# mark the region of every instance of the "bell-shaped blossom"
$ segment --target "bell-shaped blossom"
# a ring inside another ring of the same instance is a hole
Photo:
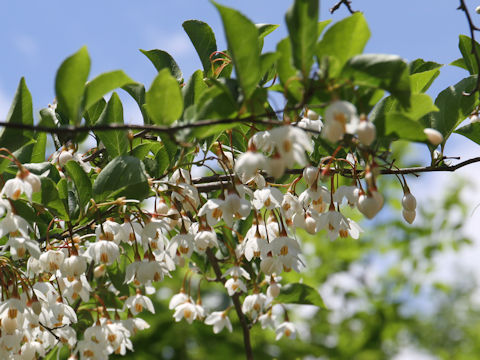
[[[290,322],[286,321],[277,326],[275,330],[276,334],[276,340],[278,340],[283,337],[286,337],[290,339],[295,339],[296,335],[296,328],[294,324]]]
[[[136,293],[138,294],[128,297],[125,302],[124,306],[130,310],[130,311],[134,316],[141,312],[145,309],[149,311],[154,314],[155,310],[152,302],[149,297],[140,294],[140,293]]]
[[[226,281],[224,285],[228,292],[229,296],[233,296],[235,293],[240,292],[247,292],[247,289],[245,283],[239,278],[231,278]]]
[[[12,258],[16,260],[25,256],[27,251],[32,256],[38,259],[41,253],[39,246],[37,242],[26,237],[20,236],[10,237],[5,246],[10,246],[10,251]]]
[[[226,327],[231,333],[233,330],[232,325],[230,321],[226,312],[224,311],[220,311],[216,312],[212,312],[204,321],[206,325],[213,325],[213,330],[215,334],[216,334],[223,330]]]
[[[276,188],[269,186],[254,192],[254,197],[252,201],[253,206],[258,210],[259,210],[265,207],[266,209],[271,210],[275,208],[280,208],[282,204],[283,199],[283,195],[281,191]]]

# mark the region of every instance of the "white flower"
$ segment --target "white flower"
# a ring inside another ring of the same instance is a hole
[[[349,186],[343,185],[339,187],[338,187],[333,195],[333,199],[335,203],[341,204],[343,200],[343,198],[347,198],[348,205],[353,207],[357,202],[359,197],[359,189],[355,186]]]
[[[297,124],[297,126],[305,130],[310,138],[313,134],[318,135],[322,129],[324,123],[320,120],[312,119],[303,117]]]
[[[366,146],[370,146],[373,142],[375,140],[376,134],[376,128],[374,124],[370,121],[365,119],[361,121],[360,122],[356,130],[357,135],[360,142],[362,144]]]
[[[246,270],[239,266],[234,266],[225,271],[225,273],[221,276],[224,278],[228,276],[231,276],[235,278],[243,277],[248,280],[252,279]]]
[[[93,259],[96,264],[102,263],[108,265],[113,264],[118,258],[120,254],[119,250],[119,246],[113,241],[101,240],[93,243],[90,243],[88,248],[85,254],[86,255]]]
[[[174,317],[176,322],[182,321],[180,320],[184,318],[190,324],[196,319],[197,315],[197,310],[195,305],[189,301],[187,301],[175,307],[175,312],[173,316]]]
[[[43,271],[52,273],[59,269],[63,262],[65,257],[65,255],[62,251],[58,250],[48,250],[48,251],[41,254],[39,258],[39,260],[42,266],[43,270]]]
[[[171,310],[176,308],[180,305],[186,302],[190,301],[190,297],[182,290],[180,293],[173,295],[169,303],[169,309]]]
[[[428,140],[432,145],[436,146],[443,142],[443,136],[438,130],[431,128],[425,128],[424,131],[425,135],[426,135]]]
[[[294,324],[290,322],[286,321],[277,326],[275,330],[276,334],[276,340],[278,340],[284,336],[291,339],[295,339],[296,335],[296,329]]]
[[[144,307],[145,308],[149,311],[154,314],[155,310],[152,301],[147,297],[138,293],[136,295],[132,296],[129,297],[125,302],[124,306],[129,309],[130,309],[130,311],[134,316],[143,311]]]
[[[72,278],[73,277],[77,278],[81,275],[84,274],[87,268],[87,262],[85,257],[81,255],[73,255],[66,258],[63,262],[61,266],[61,271],[64,276],[68,278]]]
[[[271,137],[280,156],[284,161],[287,167],[293,167],[295,163],[296,163],[302,166],[306,165],[307,161],[304,151],[311,152],[314,150],[311,142],[305,131],[297,127],[291,126],[281,126],[271,130]]]
[[[263,154],[256,152],[251,151],[247,151],[239,156],[235,163],[235,167],[234,168],[235,172],[243,183],[248,183],[253,178],[261,171],[263,170],[269,173],[268,163],[267,159]]]
[[[253,319],[256,319],[258,315],[262,312],[265,304],[267,300],[267,298],[264,294],[260,293],[258,294],[254,294],[246,296],[243,303],[242,308],[242,312],[245,314],[250,314]]]
[[[283,199],[283,194],[277,189],[273,187],[267,187],[260,190],[256,190],[254,193],[254,197],[252,201],[253,206],[258,210],[262,209],[264,207],[270,210],[281,207]]]
[[[7,180],[3,188],[2,187],[1,195],[4,195],[13,200],[17,200],[23,192],[31,202],[32,200],[32,193],[40,191],[41,187],[41,183],[40,179],[37,175],[30,173],[28,170],[24,169],[18,172],[16,177],[12,179]]]
[[[224,285],[228,292],[229,296],[233,296],[236,292],[240,292],[241,291],[246,293],[247,289],[245,284],[241,279],[237,278],[231,278],[226,281]]]
[[[268,327],[273,328],[271,329],[275,328],[275,322],[276,316],[271,313],[273,312],[269,311],[267,313],[263,314],[258,317],[258,320],[261,324],[262,329],[264,329]]]
[[[204,230],[196,233],[194,237],[195,248],[197,252],[201,254],[205,253],[206,249],[209,248],[214,247],[218,247],[217,236],[215,232],[211,230]]]
[[[24,237],[28,237],[28,233],[31,228],[26,220],[10,211],[7,211],[7,214],[0,223],[0,238],[7,234],[10,234],[10,236],[18,236],[19,233]]]
[[[243,251],[246,259],[249,261],[254,257],[258,257],[263,258],[267,255],[268,249],[268,244],[267,240],[263,237],[262,238],[258,232],[253,236],[244,239],[245,245]]]
[[[342,139],[345,132],[352,134],[356,133],[359,121],[355,106],[349,102],[345,101],[334,101],[326,108],[324,117],[325,123],[323,131],[324,136],[331,142],[336,142]]]
[[[38,259],[40,255],[40,249],[38,243],[30,239],[25,237],[18,236],[16,237],[10,237],[5,246],[10,246],[10,251],[12,258],[16,260],[25,256],[27,250],[32,256]]]
[[[225,311],[218,311],[210,314],[205,320],[205,324],[209,325],[213,325],[213,330],[215,334],[219,333],[225,327],[231,332],[233,331],[231,322],[230,321]]]

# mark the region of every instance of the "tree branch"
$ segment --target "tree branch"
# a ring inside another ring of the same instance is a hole
[[[349,0],[340,0],[329,10],[331,14],[332,14],[340,8],[342,4],[346,6],[349,12],[352,14],[356,12],[351,7],[351,1]]]
[[[240,300],[240,293],[236,293],[231,297],[238,317],[243,331],[243,335],[245,350],[246,360],[253,360],[253,352],[250,339],[250,331],[248,323],[245,315],[242,310],[242,306]],[[210,263],[211,263],[215,273],[216,277],[216,281],[220,282],[224,284],[226,280],[222,277],[222,273],[217,260],[211,249],[207,249],[206,253]]]
[[[480,74],[480,56],[477,51],[476,46],[475,35],[475,31],[480,31],[478,27],[474,25],[470,14],[464,0],[460,0],[460,4],[457,9],[464,12],[469,26],[471,41],[471,45],[472,47],[471,52],[474,56],[477,63],[478,70],[478,74]],[[472,96],[475,92],[479,92],[480,88],[480,75],[477,75],[477,79],[475,88],[469,93],[463,91],[463,95],[468,96]],[[480,97],[480,92],[479,95]]]
[[[471,164],[480,162],[480,157],[475,157],[451,166],[446,165],[440,166],[415,167],[394,169],[395,168],[381,169],[380,174],[386,175],[413,174],[431,172],[453,172],[463,167]],[[232,181],[232,175],[212,175],[208,176],[202,177],[192,179],[192,183],[196,185],[197,191],[205,193],[221,189]],[[339,169],[331,167],[329,171],[333,174],[339,174],[343,176],[350,177],[352,176],[352,170],[348,169]],[[293,175],[298,175],[302,174],[304,169],[287,169],[285,173]],[[357,170],[356,174],[360,178],[364,177],[364,170]],[[267,181],[272,182],[275,180],[270,177],[266,177]]]

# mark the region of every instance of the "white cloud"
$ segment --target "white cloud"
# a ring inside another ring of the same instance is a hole
[[[147,42],[145,46],[149,49],[160,49],[166,51],[170,54],[175,58],[188,55],[189,54],[194,54],[194,50],[193,46],[190,42],[187,35],[183,32],[177,32],[173,33],[165,32],[156,28],[152,26],[147,26],[145,30],[145,38],[146,42]]]
[[[17,49],[20,52],[25,55],[30,57],[35,55],[37,54],[39,49],[38,45],[34,39],[34,38],[29,35],[25,34],[19,34],[13,39],[14,43],[14,45]]]
[[[0,120],[5,121],[6,117],[10,107],[10,101],[9,99],[3,90],[0,87]]]

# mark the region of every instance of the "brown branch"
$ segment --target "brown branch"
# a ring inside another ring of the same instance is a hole
[[[250,339],[250,331],[248,322],[242,310],[242,306],[240,300],[240,293],[236,293],[232,296],[232,300],[243,331],[243,335],[245,350],[246,360],[253,360],[253,352]],[[212,249],[207,249],[206,252],[208,258],[214,270],[216,277],[216,281],[220,282],[224,284],[226,280],[222,277],[222,273],[218,263],[218,260],[211,250]]]
[[[380,170],[380,174],[387,175],[411,174],[415,175],[419,173],[434,172],[453,172],[463,167],[471,164],[480,162],[480,157],[475,157],[451,166],[446,165],[438,166],[415,167],[407,168],[401,168],[397,169],[393,168],[385,168]],[[192,183],[196,184],[197,191],[206,193],[221,189],[227,184],[231,182],[232,176],[230,175],[211,175],[209,176],[201,177],[192,179]],[[353,172],[349,169],[332,168],[332,166],[329,171],[333,174],[339,174],[346,177],[351,177]],[[287,169],[285,173],[293,175],[298,175],[302,174],[304,169]],[[356,174],[360,178],[364,177],[364,170],[357,170]],[[273,178],[266,178],[267,181],[273,181]]]
[[[340,5],[345,5],[350,13],[352,14],[356,12],[351,7],[351,1],[349,0],[340,0],[329,10],[332,15],[335,11],[336,11],[342,6]]]
[[[471,52],[474,56],[477,63],[478,72],[477,79],[475,87],[471,92],[468,93],[463,91],[463,95],[470,96],[477,92],[479,92],[480,88],[480,73],[480,56],[477,51],[475,37],[475,31],[480,31],[480,30],[473,22],[470,14],[464,0],[460,0],[460,4],[457,9],[464,12],[467,20],[470,32],[471,38],[471,45],[472,47]]]

